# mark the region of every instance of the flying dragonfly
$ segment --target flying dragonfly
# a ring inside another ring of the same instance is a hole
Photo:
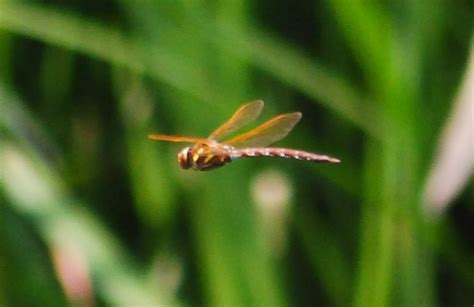
[[[277,116],[264,123],[252,130],[236,136],[224,141],[221,140],[226,136],[257,119],[263,109],[264,103],[262,100],[255,100],[242,105],[233,115],[230,119],[215,130],[206,138],[153,134],[148,136],[151,140],[175,142],[194,143],[192,147],[186,147],[180,151],[177,157],[179,165],[184,169],[192,168],[195,170],[205,171],[215,169],[240,158],[253,157],[274,157],[295,159],[323,163],[340,163],[339,159],[328,156],[295,149],[268,147],[267,146],[284,138],[294,127],[298,123],[302,116],[301,112],[288,113]]]

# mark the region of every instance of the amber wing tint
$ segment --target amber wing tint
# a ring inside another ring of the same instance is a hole
[[[170,135],[152,134],[151,134],[147,136],[149,137],[147,138],[158,141],[180,142],[197,143],[208,143],[209,141],[208,139],[193,137],[187,137]]]
[[[262,100],[255,100],[257,101],[252,101],[245,104],[238,109],[229,120],[216,129],[208,138],[214,140],[218,140],[227,135],[233,132],[257,119],[263,109],[264,103]]]
[[[291,131],[301,118],[301,113],[296,112],[294,113],[289,113],[280,115],[266,122],[254,129],[246,133],[237,136],[227,141],[223,142],[223,144],[234,146],[237,148],[254,147],[265,147],[286,137],[290,131]]]

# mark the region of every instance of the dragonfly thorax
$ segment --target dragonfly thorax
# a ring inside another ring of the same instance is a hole
[[[217,144],[211,144],[199,143],[191,147],[187,147],[181,150],[177,157],[178,158],[178,162],[183,169],[187,169],[191,168],[202,171],[209,170],[222,166],[227,163],[231,162],[231,158],[229,154],[230,147],[226,146],[221,146]]]

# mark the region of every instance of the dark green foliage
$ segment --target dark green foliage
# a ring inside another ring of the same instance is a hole
[[[0,8],[0,306],[90,305],[289,306],[400,306],[473,305],[474,291],[472,181],[434,218],[425,188],[434,168],[438,145],[459,93],[472,52],[473,6],[469,1],[395,2],[330,0],[317,3],[280,1],[68,1],[2,1]],[[341,165],[323,165],[276,159],[245,159],[207,173],[180,170],[175,155],[184,146],[147,140],[149,132],[205,137],[246,101],[260,98],[266,101],[261,122],[281,112],[303,111],[303,120],[280,145],[334,155],[342,160]],[[69,289],[65,277],[71,276],[79,292]]]

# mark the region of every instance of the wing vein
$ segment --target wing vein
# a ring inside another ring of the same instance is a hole
[[[232,116],[229,120],[220,126],[215,130],[211,134],[208,138],[212,140],[217,140],[233,132],[255,120],[260,114],[263,108],[264,104],[263,100],[255,100],[247,103],[241,106]]]
[[[288,134],[300,120],[302,115],[299,112],[283,114],[273,118],[250,131],[234,137],[222,143],[225,144],[240,148],[247,147],[265,147],[286,137]]]

